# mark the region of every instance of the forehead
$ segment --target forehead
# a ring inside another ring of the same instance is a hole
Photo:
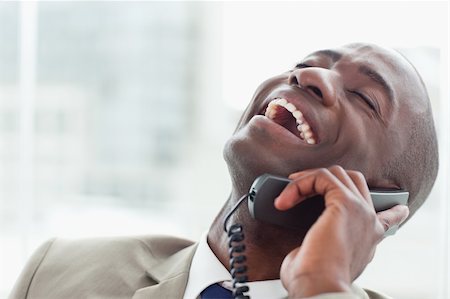
[[[414,70],[400,54],[392,50],[383,48],[375,45],[361,44],[351,44],[339,48],[319,50],[307,56],[307,58],[312,58],[325,59],[332,63],[362,65],[364,65],[376,68],[387,73],[392,73],[389,75],[398,75],[406,71],[409,73]],[[401,70],[402,72],[397,72]]]
[[[384,81],[392,89],[395,100],[402,102],[411,102],[416,109],[421,107],[420,102],[427,98],[426,90],[418,73],[408,60],[399,53],[393,50],[370,44],[350,44],[337,48],[320,50],[308,55],[306,59],[316,59],[325,60],[332,64],[338,65],[353,66],[357,68],[366,67],[375,72],[378,76],[379,81]]]

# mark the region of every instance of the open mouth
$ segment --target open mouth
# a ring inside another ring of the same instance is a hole
[[[269,104],[265,112],[265,116],[272,120],[276,123],[282,126],[288,130],[293,134],[303,140],[307,143],[312,145],[317,143],[317,139],[312,130],[309,124],[305,119],[302,112],[296,108],[294,104],[290,103],[284,98],[274,98]]]

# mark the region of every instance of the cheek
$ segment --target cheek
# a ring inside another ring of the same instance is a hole
[[[362,119],[355,119],[350,123],[349,123],[345,129],[345,135],[342,140],[341,149],[341,157],[337,159],[339,164],[345,168],[360,171],[365,174],[369,174],[377,163],[378,157],[377,143],[379,142],[379,136],[376,135],[377,130],[366,121]]]

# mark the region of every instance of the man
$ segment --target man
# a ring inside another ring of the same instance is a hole
[[[43,245],[29,261],[9,298],[187,298],[208,297],[212,288],[218,289],[223,299],[230,294],[216,283],[226,288],[230,279],[229,268],[228,238],[223,229],[224,218],[240,197],[247,193],[254,179],[263,172],[290,177],[293,181],[283,191],[275,202],[276,209],[287,210],[310,195],[319,194],[325,197],[325,210],[310,230],[291,230],[254,221],[245,206],[241,206],[230,218],[230,223],[241,223],[244,229],[250,294],[255,298],[279,298],[287,296],[294,298],[387,298],[377,293],[363,290],[352,283],[372,258],[377,244],[381,241],[385,232],[401,224],[419,208],[429,193],[437,174],[437,144],[428,96],[420,77],[410,63],[395,51],[368,44],[351,44],[340,48],[315,52],[291,70],[262,83],[243,115],[234,134],[226,144],[224,151],[232,181],[231,195],[204,238],[198,244],[170,237],[151,237],[74,241],[52,240]],[[398,206],[376,214],[369,193],[369,188],[406,189],[410,193],[408,207]]]

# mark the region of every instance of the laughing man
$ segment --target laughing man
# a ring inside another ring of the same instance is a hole
[[[249,285],[251,298],[389,298],[376,292],[362,289],[353,283],[373,257],[377,245],[388,231],[398,226],[413,215],[429,194],[437,174],[438,164],[437,143],[429,99],[424,84],[413,66],[401,55],[395,51],[370,44],[351,44],[339,48],[313,52],[291,70],[267,80],[260,85],[240,121],[234,134],[225,145],[224,154],[232,181],[231,194],[206,235],[197,243],[171,237],[153,236],[70,241],[55,239],[44,244],[32,255],[9,298],[186,298],[230,298],[228,237],[223,228],[224,217],[248,190],[255,178],[264,173],[290,177],[292,181],[274,202],[278,210],[290,209],[310,195],[321,194],[325,200],[325,210],[309,230],[294,230],[254,221],[243,204],[231,217],[229,223],[240,223],[244,227]],[[401,189],[409,191],[408,205],[375,213],[368,188]]]

